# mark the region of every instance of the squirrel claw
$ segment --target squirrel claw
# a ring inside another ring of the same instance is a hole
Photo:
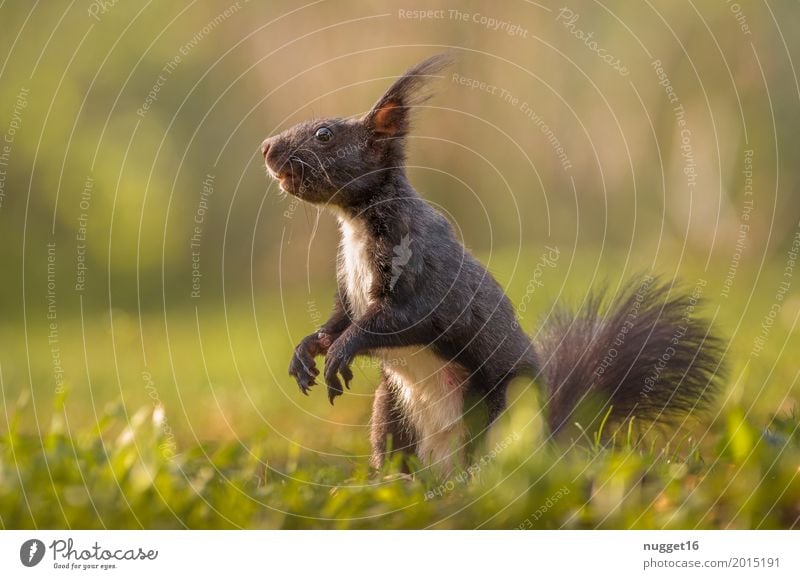
[[[332,405],[335,397],[343,394],[343,388],[341,379],[343,379],[346,387],[349,389],[349,383],[353,378],[353,374],[349,367],[349,360],[341,351],[335,352],[330,350],[327,357],[326,356],[324,373],[325,381],[328,386],[328,392],[329,400]]]
[[[316,366],[312,352],[305,342],[301,342],[301,344],[296,348],[289,367],[289,373],[296,381],[301,391],[304,395],[308,395],[309,390],[316,384],[316,377],[320,374]]]
[[[342,395],[343,391],[341,383],[336,375],[326,377],[328,385],[328,395],[329,401],[333,406],[335,397]]]
[[[334,405],[334,401],[336,397],[342,395],[343,391],[340,384],[337,379],[335,385],[328,385],[328,397],[329,401],[332,406]]]
[[[316,385],[316,381],[312,380],[306,383],[301,383],[299,384],[301,392],[305,395],[308,396],[312,386]]]
[[[353,374],[351,370],[348,366],[342,366],[339,371],[339,372],[344,380],[344,384],[347,389],[350,390],[349,382],[353,380]]]

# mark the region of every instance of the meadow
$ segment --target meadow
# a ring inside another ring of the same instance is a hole
[[[219,2],[0,3],[0,483],[0,528],[288,528],[781,529],[800,527],[800,265],[800,135],[797,2],[674,2],[483,2],[346,0]],[[368,358],[356,360],[353,387],[331,407],[320,385],[305,398],[286,372],[294,345],[323,322],[333,301],[337,231],[334,218],[277,191],[265,173],[262,140],[310,118],[360,118],[407,67],[444,50],[457,60],[433,85],[435,95],[415,112],[407,162],[409,180],[453,224],[458,236],[500,282],[531,336],[556,301],[580,303],[592,287],[620,288],[636,272],[654,273],[701,290],[704,311],[727,344],[725,384],[710,412],[668,428],[640,422],[578,424],[558,442],[547,438],[545,402],[536,383],[521,380],[512,385],[508,410],[494,429],[475,444],[472,460],[444,477],[418,469],[409,476],[395,463],[376,473],[368,468],[369,413],[379,368]],[[540,264],[549,247],[559,248],[557,264]]]
[[[713,413],[671,428],[631,423],[582,432],[559,442],[548,441],[537,386],[523,380],[513,386],[506,416],[475,448],[472,460],[443,478],[422,469],[408,476],[394,463],[377,473],[368,469],[368,416],[377,370],[368,358],[359,359],[353,388],[331,408],[319,387],[305,399],[284,371],[293,344],[283,328],[313,325],[313,320],[286,322],[287,315],[308,317],[306,300],[286,297],[279,311],[268,296],[226,311],[187,310],[138,318],[123,311],[62,321],[60,332],[77,331],[84,339],[62,344],[61,362],[70,378],[54,395],[48,357],[52,352],[43,327],[13,328],[2,333],[8,361],[2,367],[3,433],[0,439],[0,521],[5,528],[686,528],[796,528],[800,522],[800,433],[796,405],[798,389],[795,353],[800,345],[795,327],[800,306],[787,301],[764,349],[756,356],[747,356],[770,299],[751,302],[752,319],[726,317],[724,308],[716,323],[720,332],[730,336],[730,377]],[[536,295],[522,321],[532,332],[550,304],[547,294]],[[513,302],[523,304],[526,289],[523,280],[508,285]],[[564,273],[552,270],[548,283],[557,288]],[[27,387],[26,357],[30,362],[33,389]]]

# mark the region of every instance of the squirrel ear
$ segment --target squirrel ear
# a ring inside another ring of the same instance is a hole
[[[399,78],[392,85],[367,114],[363,119],[378,135],[390,137],[402,137],[408,132],[410,111],[412,107],[418,106],[430,98],[429,81],[445,68],[453,63],[454,59],[449,53],[435,55],[419,63],[408,70]]]
[[[367,119],[373,131],[383,136],[392,137],[401,135],[406,133],[408,129],[408,111],[396,99],[382,99],[369,113]]]

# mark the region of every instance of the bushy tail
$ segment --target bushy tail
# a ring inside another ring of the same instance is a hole
[[[704,282],[699,282],[693,290],[679,289],[652,276],[642,276],[611,297],[603,290],[592,294],[578,311],[562,308],[549,315],[536,340],[537,359],[549,394],[549,423],[553,434],[578,420],[584,426],[604,417],[610,403],[612,420],[621,421],[631,417],[648,421],[668,421],[707,408],[713,399],[724,374],[722,366],[724,343],[710,333],[710,323],[697,315]],[[587,421],[585,415],[577,416],[576,411],[584,400],[591,403],[584,407],[592,410],[593,414]]]

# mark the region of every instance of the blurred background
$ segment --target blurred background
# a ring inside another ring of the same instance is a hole
[[[33,433],[50,420],[65,421],[65,429],[91,423],[112,404],[125,415],[151,405],[160,408],[177,451],[195,440],[231,440],[257,436],[268,441],[277,456],[298,448],[324,456],[367,453],[367,422],[376,371],[369,360],[359,361],[354,389],[331,409],[319,387],[307,400],[285,373],[293,345],[325,320],[332,302],[337,231],[332,217],[281,195],[266,175],[258,148],[264,138],[311,117],[361,115],[405,68],[437,51],[452,50],[459,62],[437,83],[437,95],[418,113],[408,161],[410,178],[419,191],[447,215],[463,240],[505,287],[527,330],[560,298],[579,302],[591,286],[617,287],[638,270],[678,276],[708,299],[707,310],[730,341],[731,383],[720,404],[738,403],[762,419],[796,405],[800,270],[796,270],[800,213],[798,184],[800,97],[796,66],[800,10],[795,0],[752,3],[679,1],[629,2],[419,2],[142,2],[76,1],[0,4],[0,260],[0,383],[4,408],[28,400],[18,416],[20,427]],[[554,247],[560,258],[543,269],[537,262]]]

